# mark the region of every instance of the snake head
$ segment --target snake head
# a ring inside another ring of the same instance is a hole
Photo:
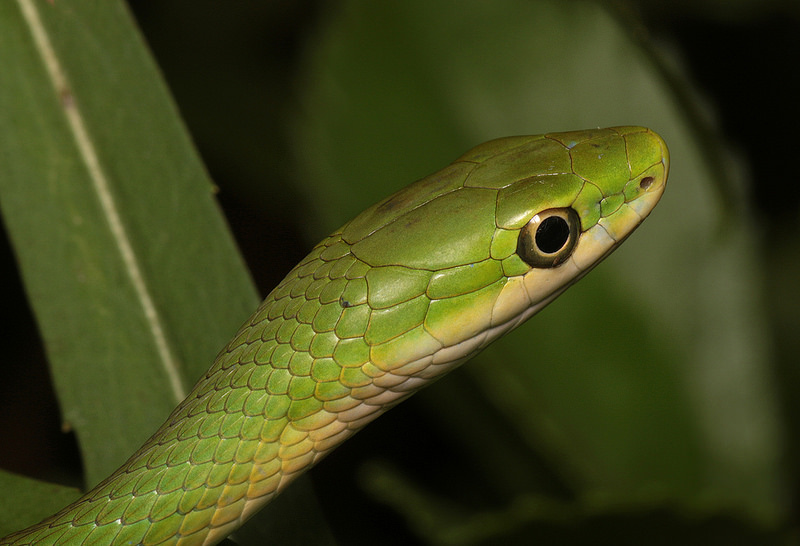
[[[617,127],[607,129],[502,138],[477,146],[445,168],[388,197],[346,224],[338,233],[352,256],[365,265],[367,291],[364,297],[370,314],[365,333],[373,365],[384,371],[431,378],[465,360],[494,339],[533,315],[615,249],[649,214],[664,191],[670,161],[665,143],[656,133],[642,127]]]

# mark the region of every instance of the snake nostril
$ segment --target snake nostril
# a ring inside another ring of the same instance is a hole
[[[654,179],[652,176],[648,176],[641,179],[639,185],[642,190],[646,190],[651,186],[654,181]]]

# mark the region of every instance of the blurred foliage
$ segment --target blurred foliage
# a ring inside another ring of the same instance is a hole
[[[340,543],[425,544],[784,544],[797,542],[798,461],[800,412],[797,402],[800,251],[797,223],[800,190],[785,162],[800,115],[790,61],[800,58],[800,15],[796,2],[550,2],[542,1],[458,2],[275,2],[224,4],[212,1],[131,2],[130,6],[219,191],[219,199],[259,287],[266,293],[317,239],[378,198],[439,167],[478,142],[497,136],[620,124],[644,124],[660,132],[671,146],[673,169],[663,203],[620,251],[517,333],[460,370],[389,413],[329,457],[312,475],[326,519]],[[29,341],[8,362],[41,362],[40,349]],[[20,450],[16,469],[34,474],[25,464],[43,450]],[[38,393],[30,410],[13,406],[15,415],[40,409]],[[49,417],[53,436],[60,437],[57,418]],[[24,426],[14,444],[27,443]],[[28,389],[27,368],[18,383]]]

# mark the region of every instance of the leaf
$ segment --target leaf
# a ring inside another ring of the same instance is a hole
[[[24,477],[0,471],[0,488],[5,496],[13,493],[14,497],[13,502],[3,503],[3,508],[0,512],[0,537],[18,529],[23,525],[32,524],[46,517],[78,498],[80,492],[75,489]]]
[[[174,108],[141,41],[120,3],[75,4],[20,1],[2,5],[3,88],[0,97],[0,121],[5,133],[0,170],[3,212],[45,341],[67,428],[75,429],[82,448],[89,485],[96,482],[125,460],[163,419],[257,302],[256,294],[213,198],[213,189],[179,121]]]
[[[121,2],[56,3],[22,0],[0,4],[0,48],[3,52],[0,93],[0,204],[45,344],[66,427],[74,430],[79,440],[89,487],[109,474],[154,431],[259,302],[256,292],[213,196],[214,190],[143,42]],[[4,530],[13,530],[41,519],[75,497],[74,489],[53,495],[62,488],[3,473]],[[274,503],[261,520],[283,522],[296,503],[304,505],[306,519],[302,536],[333,543],[317,511],[313,494],[306,485],[287,499]],[[266,540],[294,544],[284,528],[274,524],[263,531],[255,517],[250,543]]]

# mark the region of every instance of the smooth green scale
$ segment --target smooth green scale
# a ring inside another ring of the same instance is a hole
[[[480,289],[498,280],[502,275],[502,265],[495,259],[487,259],[477,262],[441,270],[433,275],[426,291],[426,296],[430,299],[439,299],[453,297]]]
[[[370,307],[364,303],[353,306],[350,299],[343,298],[341,303],[346,306],[334,330],[335,335],[340,339],[357,338],[361,338],[366,331],[372,311]]]
[[[372,310],[386,309],[407,301],[424,293],[430,280],[432,273],[427,270],[395,265],[389,265],[380,267],[373,267],[365,275],[367,286],[367,302]]]
[[[478,146],[442,170],[411,185],[370,208],[317,245],[263,302],[188,396],[147,443],[116,472],[76,502],[36,526],[1,540],[0,544],[54,543],[75,544],[215,544],[321,457],[388,408],[463,361],[540,309],[613,250],[653,209],[665,186],[669,160],[664,142],[651,131],[634,126],[609,129],[500,139]],[[575,238],[555,242],[556,253],[535,248],[539,226],[550,214],[572,210],[562,218],[576,218]]]
[[[430,299],[423,293],[409,300],[398,303],[390,307],[381,309],[375,309],[371,311],[368,326],[364,336],[364,341],[371,346],[380,344],[392,339],[422,324],[430,304]]]
[[[544,199],[555,207],[570,205],[586,184],[584,180],[573,174],[555,173],[553,174],[511,184],[506,186],[499,191],[496,218],[497,227],[507,230],[517,230],[526,224],[537,210],[533,211],[530,204]]]

